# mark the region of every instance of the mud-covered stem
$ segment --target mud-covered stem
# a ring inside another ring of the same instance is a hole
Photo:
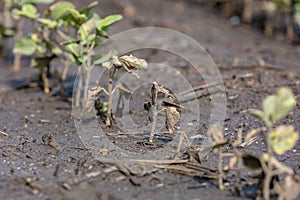
[[[154,82],[151,90],[151,106],[150,110],[152,115],[152,122],[151,131],[149,139],[150,144],[151,143],[153,142],[153,138],[155,133],[155,131],[157,120],[157,102],[158,90],[156,82],[155,84]]]
[[[112,82],[113,82],[112,78],[109,79],[108,88],[108,102],[107,115],[106,122],[106,126],[111,126],[111,122],[112,118],[111,120],[112,112],[111,106],[112,104],[112,93],[113,89]]]

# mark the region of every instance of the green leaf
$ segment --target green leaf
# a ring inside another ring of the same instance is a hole
[[[59,47],[55,45],[52,45],[51,50],[53,54],[58,55],[63,53],[62,49]]]
[[[109,38],[108,34],[104,31],[102,30],[98,30],[97,28],[97,35],[98,35],[104,38]]]
[[[111,59],[115,54],[116,56],[116,52],[112,50],[110,51],[106,54],[104,56],[102,55],[95,55],[92,57],[92,61],[93,65],[99,65],[105,62],[109,61],[105,67],[109,68],[111,67],[113,63],[112,63]]]
[[[24,0],[26,1],[23,0],[23,3],[27,3],[38,4],[49,4],[53,2],[55,0]]]
[[[31,55],[35,53],[37,45],[30,37],[25,37],[27,38],[22,38],[22,39],[16,42],[13,50],[14,54]]]
[[[297,12],[299,12],[300,10],[300,1],[298,2],[294,5],[294,10]]]
[[[298,25],[300,25],[300,11],[298,11],[295,15],[295,19]]]
[[[249,112],[250,114],[262,120],[264,120],[265,116],[265,113],[263,111],[254,109],[250,109]]]
[[[79,44],[75,43],[71,43],[67,45],[66,46],[66,50],[71,53],[76,57],[77,57],[77,58],[81,56],[81,48]]]
[[[81,65],[83,61],[81,49],[81,46],[79,44],[75,43],[71,43],[67,45],[66,46],[66,51],[70,53],[71,55],[69,56],[72,61],[79,65]]]
[[[45,44],[43,43],[41,44],[37,44],[36,49],[36,51],[40,54],[45,54],[47,52],[47,48]]]
[[[95,41],[96,39],[96,34],[90,34],[87,39],[88,43],[91,44],[93,42],[97,42]]]
[[[95,1],[91,3],[87,6],[87,7],[80,10],[79,12],[82,14],[88,15],[88,14],[92,8],[93,8],[99,4],[97,3],[99,2]]]
[[[296,100],[295,97],[292,92],[291,89],[284,87],[280,87],[282,88],[279,88],[276,95],[272,95],[267,97],[263,102],[263,109],[267,117],[273,122],[275,122],[281,119],[289,113],[293,108],[296,104]]]
[[[276,107],[278,103],[277,104],[277,99],[275,95],[269,95],[271,96],[267,96],[263,101],[263,106],[262,104],[263,110],[265,114],[268,118],[272,118],[271,117],[274,113],[276,109]]]
[[[83,14],[81,14],[75,9],[71,9],[72,8],[68,9],[68,10],[70,14],[73,18],[74,23],[75,22],[79,25],[80,25],[86,21],[87,20],[87,16]]]
[[[95,26],[96,17],[95,19],[94,17],[92,18],[81,25],[79,29],[79,32],[81,40],[87,40],[89,36],[93,30]]]
[[[15,15],[21,16],[24,17],[31,19],[35,19],[40,15],[37,13],[37,9],[34,5],[30,4],[26,4],[22,6],[21,10],[15,10],[13,11]]]
[[[56,28],[58,24],[57,22],[46,18],[38,18],[37,21],[43,25],[48,27],[52,29]]]
[[[295,131],[293,126],[289,125],[281,125],[270,132],[270,143],[275,153],[282,155],[287,151],[293,148],[295,145],[298,139],[298,133]]]
[[[57,2],[51,6],[50,5],[49,12],[53,19],[57,20],[61,18],[68,13],[69,13],[69,9],[75,9],[75,5],[73,3],[66,1],[59,1]]]
[[[120,15],[111,15],[109,16],[108,16],[101,20],[99,20],[96,22],[96,26],[97,30],[101,31],[105,30],[110,26],[115,23],[121,20],[122,18],[122,16]]]
[[[1,36],[6,37],[10,37],[14,35],[15,34],[15,30],[13,29],[7,28],[0,24],[0,39],[1,37]]]

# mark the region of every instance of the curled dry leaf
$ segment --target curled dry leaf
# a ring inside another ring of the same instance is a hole
[[[222,129],[222,126],[218,124],[213,124],[209,129],[207,134],[208,134],[209,139],[212,144],[214,145],[224,143],[225,141]]]
[[[144,59],[142,59],[138,58],[132,55],[125,55],[120,57],[119,58],[115,57],[114,56],[113,63],[114,65],[118,67],[123,67],[127,72],[131,72],[133,70],[146,69],[148,64],[147,63]]]
[[[177,109],[177,108],[172,106],[168,106],[166,109],[166,120],[165,125],[166,123],[166,128],[168,129],[169,133],[174,133],[175,127],[175,125],[179,122],[180,118],[180,114]]]

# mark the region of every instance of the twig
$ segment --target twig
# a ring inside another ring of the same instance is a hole
[[[127,160],[130,162],[143,163],[152,164],[161,165],[176,164],[183,164],[188,162],[188,160]]]
[[[266,65],[244,65],[228,66],[219,66],[219,69],[222,70],[230,70],[228,71],[233,70],[240,69],[244,70],[255,69],[260,69],[262,68],[272,70],[279,71],[283,71],[287,70],[287,68],[282,66],[269,64],[264,64]]]
[[[223,166],[223,161],[222,148],[219,148],[218,151],[218,185],[220,190],[224,190],[223,179],[223,168],[222,170]]]
[[[10,136],[8,134],[2,131],[0,131],[0,134],[7,137]]]

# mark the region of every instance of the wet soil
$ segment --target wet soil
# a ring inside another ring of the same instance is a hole
[[[34,78],[34,71],[25,65],[29,62],[25,60],[21,72],[15,74],[10,71],[9,63],[1,61],[0,94],[0,130],[6,134],[0,134],[0,199],[209,199],[253,199],[258,180],[251,177],[258,173],[243,169],[242,175],[244,192],[243,197],[234,197],[232,190],[232,182],[234,178],[230,175],[225,182],[228,186],[224,191],[218,190],[216,181],[205,176],[178,173],[178,171],[161,169],[147,172],[141,175],[128,174],[123,170],[96,160],[83,145],[77,133],[72,115],[72,104],[69,98],[62,99],[57,97],[44,95],[32,82]],[[279,86],[289,86],[299,100],[300,90],[299,60],[300,48],[271,38],[266,38],[263,34],[244,25],[233,27],[228,20],[219,18],[216,14],[196,3],[176,0],[156,0],[148,1],[130,0],[128,5],[122,1],[102,0],[97,9],[102,16],[110,14],[120,13],[124,14],[124,20],[110,29],[110,35],[135,27],[152,26],[164,27],[180,31],[192,37],[198,42],[209,52],[219,68],[225,84],[227,97],[227,107],[224,131],[226,138],[232,139],[236,137],[237,128],[242,127],[244,136],[251,129],[263,126],[256,119],[248,114],[247,110],[253,108],[260,109],[262,99],[275,92]],[[150,151],[154,148],[160,148],[175,136],[167,134],[158,135],[155,141],[158,146],[147,145],[147,135],[129,136],[120,134],[114,129],[104,129],[108,134],[111,141],[121,148],[133,151]],[[181,70],[194,87],[205,84],[203,80],[197,78],[189,65],[165,53],[142,52],[148,61],[168,61],[177,69]],[[209,96],[205,92],[197,98],[200,108],[201,121],[197,125],[199,133],[207,131],[207,122],[209,118],[211,102]],[[278,159],[294,169],[296,173],[300,175],[300,147],[298,142],[294,149]],[[134,111],[133,119],[142,126],[148,119],[140,104],[144,101],[145,95],[132,101],[131,107]],[[300,106],[297,100],[297,107],[286,117],[277,124],[292,124],[300,132]],[[261,137],[245,149],[259,155],[264,151]],[[202,165],[215,169],[217,165],[216,156],[210,153],[206,161],[202,161]],[[50,145],[43,140],[45,134],[51,134],[60,150]],[[74,69],[70,74],[70,81],[67,85],[70,92],[75,73]],[[269,67],[262,66],[263,60]],[[82,1],[76,1],[79,5]]]

